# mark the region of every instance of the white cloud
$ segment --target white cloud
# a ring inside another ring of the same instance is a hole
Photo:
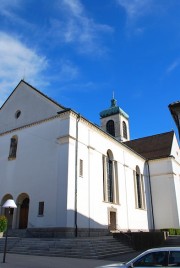
[[[1,11],[9,9],[18,8],[20,8],[22,3],[22,0],[12,0],[14,1],[10,0],[1,0],[0,4],[1,8]]]
[[[22,0],[1,0],[0,5],[0,15],[1,15],[3,19],[8,20],[6,21],[11,22],[14,24],[12,25],[22,26],[24,29],[25,27],[29,29],[33,28],[34,31],[34,25],[32,24],[26,19],[21,18],[21,16],[17,13],[25,8],[25,2]]]
[[[0,14],[11,19],[11,18],[13,19],[15,15],[15,12],[13,11],[20,9],[22,6],[22,0],[13,0],[15,1],[7,0],[1,0],[0,5]]]
[[[1,65],[0,72],[0,104],[2,104],[9,93],[18,83],[21,79],[25,78],[25,80],[31,83],[35,83],[37,85],[43,81],[42,76],[43,71],[46,70],[48,64],[46,58],[42,56],[39,56],[36,52],[29,48],[16,38],[8,35],[0,31],[0,67]]]
[[[93,53],[97,54],[103,53],[104,49],[105,49],[102,44],[102,34],[108,34],[113,32],[113,28],[108,25],[104,24],[98,24],[91,18],[87,15],[85,10],[82,4],[79,0],[59,0],[58,3],[59,12],[61,12],[61,18],[63,17],[63,19],[54,19],[52,21],[54,34],[58,34],[60,42],[71,43],[78,45],[76,47],[80,53]]]
[[[152,4],[152,0],[117,0],[117,2],[120,6],[124,8],[127,14],[129,20],[130,19],[137,19],[138,17],[146,15],[151,9]]]
[[[69,81],[76,79],[79,75],[79,71],[78,67],[73,64],[73,63],[68,60],[63,60],[65,61],[61,61],[61,63],[59,77],[61,80],[66,81],[66,80]]]
[[[84,11],[84,9],[80,1],[78,0],[70,1],[72,0],[63,0],[65,6],[66,5],[69,9],[69,10],[74,16],[79,17],[77,16],[82,16]]]
[[[171,73],[173,71],[177,68],[179,67],[180,63],[180,59],[175,60],[172,64],[171,63],[167,69],[167,73]]]
[[[144,22],[140,21],[141,18],[149,16],[153,12],[157,12],[158,7],[157,3],[154,2],[154,0],[115,0],[118,5],[125,10],[126,16],[126,23],[127,31],[128,35],[132,35],[132,34],[136,36],[142,35],[147,29],[141,24]],[[156,10],[154,7],[155,3],[156,5]]]

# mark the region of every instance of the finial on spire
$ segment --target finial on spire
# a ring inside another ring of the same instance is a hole
[[[111,107],[116,107],[117,106],[117,102],[115,98],[114,97],[114,91],[112,92],[113,94],[112,94]]]

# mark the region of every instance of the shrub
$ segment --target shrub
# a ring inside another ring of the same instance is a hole
[[[7,218],[3,215],[1,215],[0,218],[0,232],[2,232],[6,231],[7,227]]]
[[[169,229],[169,234],[172,235],[176,235],[176,229],[172,228]]]
[[[180,235],[180,229],[176,228],[168,228],[166,229],[161,229],[161,231],[164,231],[169,232],[169,235]]]
[[[180,229],[176,229],[176,235],[180,235]]]

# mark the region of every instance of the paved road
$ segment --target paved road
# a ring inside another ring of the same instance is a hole
[[[100,265],[102,265],[112,263],[112,261],[104,260],[97,260],[83,259],[69,258],[57,257],[37,256],[24,255],[12,254],[7,254],[5,263],[2,263],[2,261],[0,261],[0,267],[5,268],[84,268],[94,268]],[[0,253],[0,258],[3,259],[3,255],[1,254]]]
[[[3,258],[3,254],[0,254],[0,268],[80,268],[94,268],[98,266],[114,263],[131,259],[133,257],[139,253],[131,254],[127,254],[119,256],[113,257],[110,259],[103,260],[99,260],[68,258],[58,257],[38,256],[24,255],[12,254],[8,254],[7,252],[6,258],[6,262],[4,263],[2,262]]]

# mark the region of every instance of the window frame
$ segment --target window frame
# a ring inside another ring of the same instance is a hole
[[[10,142],[10,146],[8,160],[11,160],[16,159],[17,155],[18,138],[18,137],[19,136],[15,135],[11,137]]]
[[[107,155],[103,155],[102,157],[103,173],[103,198],[104,202],[107,202],[115,204],[119,204],[119,191],[118,172],[117,161],[113,160],[113,156],[111,151],[109,149],[107,152]]]
[[[140,172],[140,170],[139,166],[136,166],[136,170],[134,172],[134,179],[135,195],[135,205],[137,209],[144,209],[146,208],[145,201],[144,184],[144,180],[143,176]]]
[[[122,122],[123,130],[123,138],[128,139],[127,129],[127,125],[125,121]]]
[[[168,265],[172,267],[180,267],[180,251],[172,250],[170,250],[169,253]],[[174,254],[179,254],[178,258],[179,257],[177,261],[177,257],[178,256],[171,256]]]
[[[115,124],[113,120],[112,119],[108,121],[107,121],[106,125],[106,129],[107,133],[108,133],[114,137],[115,137]]]
[[[44,201],[39,201],[38,208],[38,216],[40,217],[44,216]]]
[[[150,252],[143,256],[139,259],[137,260],[133,263],[133,267],[153,267],[157,266],[162,267],[167,267],[168,263],[168,251],[156,251],[158,252],[153,251],[155,252]]]

